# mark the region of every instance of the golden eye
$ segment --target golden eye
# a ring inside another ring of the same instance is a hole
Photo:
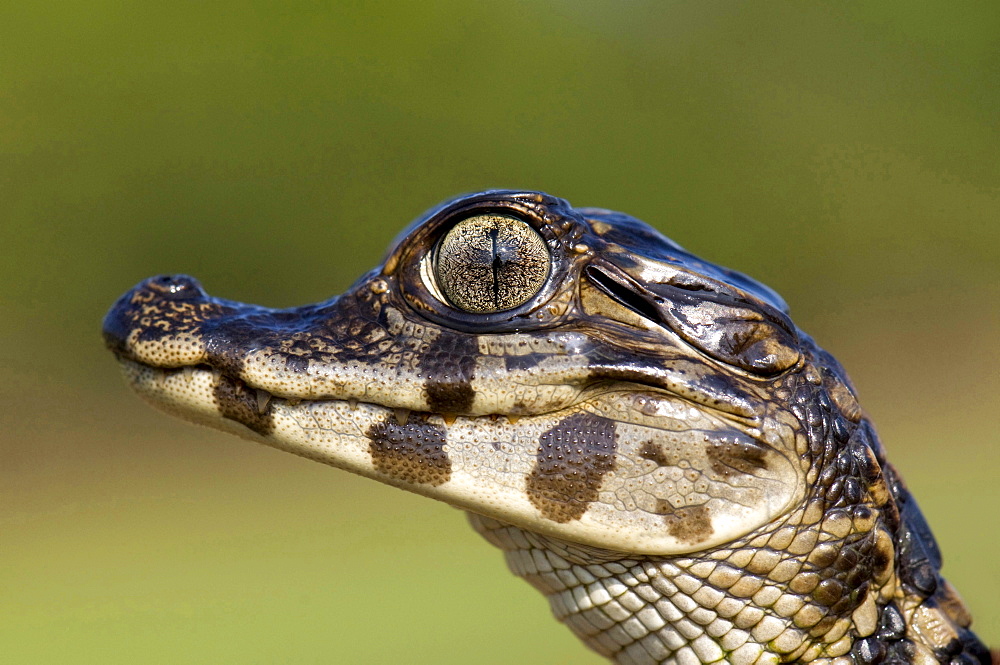
[[[508,310],[524,304],[539,292],[550,272],[551,258],[545,241],[531,226],[518,218],[497,214],[482,214],[460,221],[439,241],[436,254],[435,277],[441,290],[452,305],[467,312],[485,314]]]

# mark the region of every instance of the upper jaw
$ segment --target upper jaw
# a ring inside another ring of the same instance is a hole
[[[753,384],[712,367],[682,348],[658,344],[656,357],[641,350],[629,350],[584,328],[487,335],[457,332],[418,318],[400,301],[374,285],[384,278],[365,278],[343,295],[320,304],[285,310],[276,310],[210,297],[195,279],[184,276],[160,276],[146,279],[120,298],[103,321],[106,344],[122,359],[165,371],[194,366],[245,384],[251,390],[294,402],[334,399],[450,416],[531,415],[560,411],[586,398],[596,384],[631,384],[637,389],[662,391],[747,421],[761,415],[763,400]]]

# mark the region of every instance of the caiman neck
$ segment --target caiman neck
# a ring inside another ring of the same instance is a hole
[[[869,422],[863,418],[844,441],[835,440],[842,428],[832,427],[825,449],[832,452],[815,467],[815,491],[785,517],[728,546],[678,557],[640,557],[578,545],[543,536],[478,515],[469,515],[475,530],[504,551],[509,568],[547,596],[554,613],[594,650],[618,663],[730,663],[734,664],[808,662],[818,665],[909,663],[925,665],[966,662],[964,653],[975,653],[982,663],[989,660],[968,628],[971,618],[952,588],[939,574],[935,553],[927,553],[925,526],[912,523],[912,499],[891,467],[881,460],[881,447]]]

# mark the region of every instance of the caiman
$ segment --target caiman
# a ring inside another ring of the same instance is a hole
[[[120,297],[104,320],[104,336],[134,390],[158,409],[445,502],[467,511],[473,528],[504,552],[510,569],[546,595],[555,615],[592,649],[619,664],[804,663],[839,665],[991,663],[990,653],[970,629],[971,615],[941,573],[941,553],[920,509],[891,464],[842,367],[791,321],[786,304],[774,291],[746,276],[698,258],[632,216],[601,209],[581,208],[539,192],[489,191],[455,199],[427,213],[404,232],[382,265],[327,302],[290,309],[272,309],[211,297],[190,276],[155,276]]]

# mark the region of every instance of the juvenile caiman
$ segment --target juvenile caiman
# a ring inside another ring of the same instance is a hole
[[[194,279],[181,275],[152,277],[122,296],[104,320],[104,337],[137,393],[167,412],[467,509],[473,528],[504,551],[510,568],[547,596],[554,614],[591,648],[620,664],[768,663],[865,664],[990,663],[990,653],[969,629],[971,615],[940,572],[941,553],[919,509],[886,455],[842,367],[790,321],[786,305],[774,291],[742,274],[701,260],[633,217],[601,209],[573,208],[565,201],[538,192],[490,191],[457,198],[427,213],[404,232],[382,266],[365,275],[345,293],[320,304],[277,310],[210,297]]]

